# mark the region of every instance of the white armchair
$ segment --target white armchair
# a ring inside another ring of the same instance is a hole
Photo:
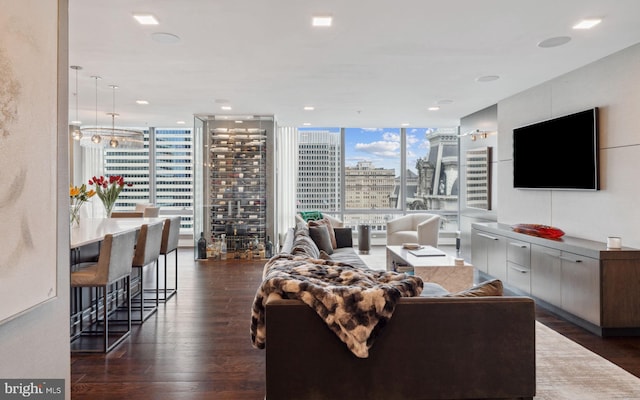
[[[431,245],[437,248],[440,222],[440,215],[421,213],[419,214],[411,214],[389,221],[386,226],[387,232],[387,245],[401,245],[404,243],[417,243],[423,245]]]

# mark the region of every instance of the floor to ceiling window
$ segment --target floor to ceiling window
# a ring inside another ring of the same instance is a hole
[[[416,128],[299,128],[299,165],[297,199],[297,207],[299,211],[319,210],[336,216],[344,221],[347,226],[369,225],[374,239],[379,238],[382,245],[385,239],[386,221],[407,213],[428,211],[442,216],[441,239],[454,236],[457,230],[458,200],[458,141],[457,128],[445,129]]]
[[[391,212],[398,207],[397,200],[393,196],[401,174],[401,140],[402,136],[399,128],[376,129],[372,128],[344,128],[345,153],[344,184],[345,200],[343,210],[343,219],[347,226],[369,225],[371,230],[381,232],[385,230],[387,221],[393,217]]]
[[[297,209],[302,210],[319,210],[330,213],[335,213],[341,210],[341,179],[342,151],[340,128],[313,129],[299,131],[298,160]]]
[[[133,209],[137,203],[153,203],[160,207],[161,216],[182,216],[181,234],[193,234],[193,205],[194,199],[192,190],[193,180],[193,146],[191,129],[168,129],[152,128],[144,132],[145,140],[144,149],[134,150],[113,150],[107,147],[104,152],[104,175],[123,175],[127,183],[132,183],[132,187],[125,187],[116,203],[115,211],[123,211]]]
[[[409,212],[413,211],[430,210],[441,215],[441,236],[447,236],[452,237],[458,229],[458,172],[459,166],[458,157],[458,128],[444,129],[406,128],[406,141],[407,145],[405,149],[406,167],[404,209]]]
[[[193,137],[189,129],[155,129],[155,198],[154,203],[164,210],[163,215],[181,215],[181,233],[193,233],[193,216],[194,198],[192,189],[193,185]]]
[[[125,186],[117,200],[113,211],[124,211],[133,209],[137,203],[148,203],[150,196],[150,172],[149,131],[144,131],[144,148],[140,149],[117,149],[105,148],[104,155],[104,175],[108,176],[117,175],[124,176],[126,184],[130,184],[133,186]]]

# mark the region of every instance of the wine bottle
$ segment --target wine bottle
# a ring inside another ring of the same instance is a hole
[[[198,254],[198,259],[202,260],[207,259],[206,253],[207,243],[203,232],[201,232],[201,234],[200,239],[199,239],[197,244]]]
[[[265,251],[265,257],[267,258],[271,258],[273,255],[273,244],[270,240],[270,238],[271,237],[267,236],[267,239]]]
[[[221,234],[221,239],[220,258],[222,260],[226,260],[227,258],[227,249],[226,236],[225,234]]]

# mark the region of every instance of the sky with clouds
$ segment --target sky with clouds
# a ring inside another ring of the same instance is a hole
[[[370,128],[345,128],[345,161],[347,166],[355,166],[358,161],[371,161],[376,168],[391,168],[400,171],[401,139],[401,128]],[[415,171],[415,163],[418,158],[427,156],[429,151],[429,142],[426,138],[426,133],[432,130],[425,128],[406,128],[407,142],[407,168]]]
[[[401,128],[345,128],[345,161],[347,167],[355,167],[358,161],[371,161],[376,168],[396,169],[396,175],[400,170],[401,138]],[[405,128],[407,148],[407,168],[415,172],[416,159],[428,156],[430,147],[426,135],[436,130],[432,128]],[[326,131],[339,134],[341,128],[299,128],[299,131]]]

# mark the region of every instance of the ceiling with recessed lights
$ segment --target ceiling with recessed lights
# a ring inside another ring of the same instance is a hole
[[[76,112],[83,125],[110,125],[114,107],[110,84],[119,86],[115,99],[118,125],[132,127],[191,127],[194,114],[240,115],[273,114],[280,126],[396,127],[400,126],[441,127],[458,125],[460,118],[491,105],[514,94],[640,42],[640,0],[446,0],[339,0],[285,0],[263,1],[223,0],[69,0],[69,65],[81,66],[80,70],[69,69],[69,119],[76,120]],[[140,25],[133,14],[150,14],[156,17],[158,25]],[[332,16],[331,26],[312,27],[313,16]],[[583,19],[602,19],[592,29],[572,29]],[[97,93],[94,76],[100,76]]]

